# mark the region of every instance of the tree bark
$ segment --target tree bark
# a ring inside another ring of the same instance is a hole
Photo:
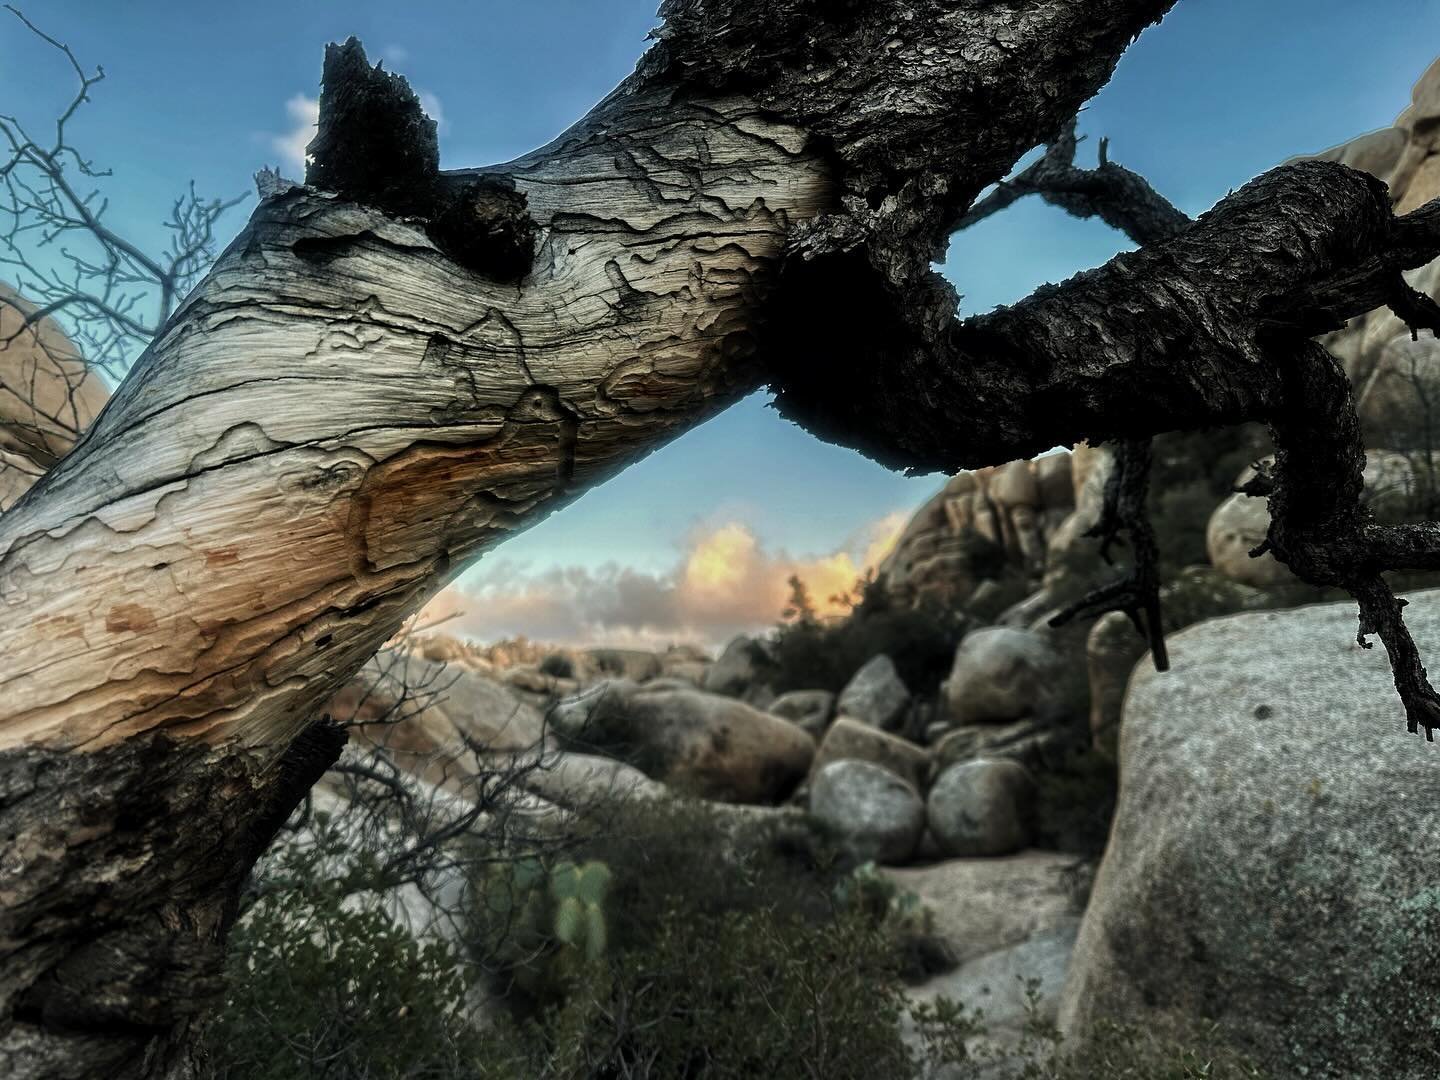
[[[1396,226],[1378,183],[1335,164],[1291,165],[1245,188],[1180,235],[989,316],[957,322],[953,291],[928,269],[968,207],[1030,147],[1050,139],[1107,80],[1124,48],[1174,0],[1054,0],[973,4],[942,0],[669,0],[658,40],[632,77],[554,143],[505,167],[439,173],[427,124],[404,86],[372,71],[354,42],[330,53],[311,186],[276,191],[172,317],[81,443],[0,521],[0,822],[7,839],[0,880],[0,1071],[34,1077],[185,1075],[190,1034],[209,997],[238,878],[336,746],[316,717],[326,700],[421,605],[478,554],[765,382],[806,426],[900,467],[932,470],[997,463],[1081,437],[1136,437],[1181,427],[1272,416],[1286,398],[1267,340],[1303,336],[1391,297],[1391,274],[1440,253],[1427,211]]]

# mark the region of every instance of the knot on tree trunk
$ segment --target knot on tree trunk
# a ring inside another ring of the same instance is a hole
[[[531,269],[537,228],[527,209],[526,197],[515,189],[514,182],[507,177],[482,177],[460,187],[427,226],[426,232],[454,261],[489,278],[501,281],[520,281]]]

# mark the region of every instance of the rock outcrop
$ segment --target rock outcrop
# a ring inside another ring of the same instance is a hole
[[[929,783],[930,757],[927,751],[898,736],[884,732],[842,716],[830,726],[819,746],[812,767],[812,775],[834,761],[849,760],[865,761],[887,769],[922,792]]]
[[[460,666],[434,663],[406,650],[383,650],[331,699],[325,710],[337,720],[354,725],[350,733],[359,741],[384,746],[404,769],[436,785],[489,768],[488,757],[554,748],[542,714],[498,680],[485,673]]]
[[[1395,448],[1393,429],[1417,403],[1412,380],[1418,378],[1432,401],[1440,402],[1440,344],[1429,334],[1412,344],[1408,328],[1387,308],[1379,308],[1349,322],[1345,328],[1321,339],[1343,363],[1357,390],[1358,405],[1368,445]],[[1401,112],[1391,127],[1376,130],[1312,156],[1317,159],[1336,161],[1372,174],[1388,184],[1396,213],[1407,213],[1440,195],[1440,63],[1437,59],[1413,86],[1411,105]],[[1434,298],[1440,296],[1440,264],[1438,260],[1404,273],[1409,284]]]
[[[1047,761],[1057,760],[1074,745],[1075,734],[1066,726],[1044,721],[1027,719],[1001,725],[980,724],[954,728],[941,737],[931,749],[935,775],[953,765],[982,758],[1011,760],[1026,766],[1043,766]]]
[[[1028,845],[1034,794],[1034,780],[1025,767],[1012,760],[982,758],[950,766],[938,775],[927,797],[927,819],[930,830],[944,855],[955,857],[997,856],[1011,854]]]
[[[109,391],[101,377],[88,369],[76,348],[53,319],[46,317],[22,331],[23,320],[36,310],[12,288],[0,282],[0,512],[4,512],[74,445],[108,399]]]
[[[719,657],[704,674],[701,685],[707,692],[742,698],[764,687],[769,659],[768,651],[763,641],[744,635],[738,635],[727,644]]]
[[[930,601],[949,607],[965,603],[984,582],[996,578],[1008,568],[1035,578],[1044,570],[1048,541],[1074,508],[1075,482],[1070,454],[1064,451],[956,475],[912,517],[878,571],[878,579],[894,596],[912,604]]]
[[[1249,554],[1265,540],[1270,522],[1267,500],[1236,492],[1220,504],[1211,515],[1206,532],[1206,545],[1211,564],[1224,576],[1239,583],[1262,588],[1296,584],[1299,580],[1268,551],[1254,558]],[[1367,450],[1362,500],[1378,517],[1399,519],[1418,504],[1417,500],[1426,486],[1435,486],[1437,462],[1429,465],[1415,456],[1384,450]],[[1254,477],[1254,468],[1246,468],[1235,478],[1237,488]],[[1436,441],[1440,445],[1440,412],[1436,412]]]
[[[849,717],[862,723],[886,731],[896,731],[903,723],[912,696],[901,679],[891,658],[882,654],[873,657],[858,669],[836,699],[836,715]]]
[[[836,695],[826,690],[795,690],[780,694],[766,710],[793,722],[818,740],[822,737],[834,714]]]
[[[1113,750],[1118,737],[1124,697],[1131,674],[1139,660],[1149,654],[1148,644],[1136,631],[1128,616],[1120,612],[1110,612],[1096,621],[1087,636],[1086,661],[1090,695],[1089,727],[1093,746]]]
[[[1185,1029],[1197,1020],[1215,1020],[1232,1046],[1284,1076],[1420,1079],[1440,1075],[1440,884],[1440,818],[1435,803],[1440,746],[1405,734],[1403,713],[1383,650],[1357,647],[1354,605],[1349,602],[1283,611],[1246,613],[1195,625],[1171,638],[1172,671],[1161,676],[1140,665],[1131,680],[1121,733],[1121,793],[1115,822],[1082,929],[1061,1011],[1061,1023],[1078,1034],[1101,1017],[1134,1022],[1149,1030]],[[1440,591],[1411,594],[1406,619],[1423,650],[1440,644]]]
[[[969,1042],[972,1053],[983,1048],[1003,1051],[1018,1044],[1028,1015],[1023,994],[1026,979],[1037,983],[1039,1019],[1054,1021],[1080,919],[1068,884],[1075,859],[1062,854],[1032,850],[1005,857],[948,860],[923,867],[884,869],[883,874],[899,888],[916,896],[932,913],[934,931],[960,961],[955,969],[930,979],[907,992],[913,1002],[930,1002],[941,996],[985,1011],[986,1036]],[[1016,1070],[979,1073],[994,1080],[1018,1074]],[[942,1073],[936,1077],[971,1076],[972,1072]]]

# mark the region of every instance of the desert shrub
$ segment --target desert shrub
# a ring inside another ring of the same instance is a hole
[[[791,578],[792,597],[784,620],[774,632],[772,684],[777,693],[795,689],[823,689],[838,693],[861,666],[877,654],[889,655],[910,692],[921,697],[932,696],[948,673],[959,640],[971,623],[960,610],[924,600],[914,607],[894,602],[886,590],[873,580],[858,582],[849,616],[828,621],[818,618],[800,579]]]
[[[1097,859],[1103,854],[1118,798],[1118,768],[1114,757],[1102,750],[1087,746],[1079,746],[1034,772],[1036,784],[1035,819],[1036,845],[1046,849]]]
[[[468,970],[454,950],[440,942],[421,943],[378,907],[346,900],[352,882],[328,877],[325,849],[281,851],[285,879],[298,884],[262,895],[235,927],[229,939],[222,1006],[206,1035],[206,1050],[214,1080],[316,1080],[333,1077],[351,1080],[467,1080],[495,1075],[499,1060],[468,1020]]]
[[[859,917],[849,916],[818,926],[765,909],[701,916],[671,907],[661,915],[653,941],[596,966],[564,1006],[545,1018],[547,1065],[557,1076],[629,1076],[747,1080],[755,1077],[842,1080],[913,1075],[913,1058],[901,1037],[900,1020],[906,1004],[881,937]]]
[[[882,937],[898,978],[907,983],[920,983],[934,975],[952,970],[959,961],[952,947],[935,932],[933,914],[914,892],[902,889],[872,862],[865,862],[839,880],[832,893],[837,909],[844,914],[861,918]]]
[[[328,865],[313,848],[284,853],[286,887],[264,894],[231,935],[224,1008],[206,1038],[214,1080],[399,1080],[604,1080],[630,1076],[669,1080],[905,1077],[946,1063],[954,1080],[1262,1080],[1259,1071],[1203,1052],[1207,1037],[1182,1045],[1125,1026],[1101,1025],[1086,1044],[1072,1049],[1039,1014],[1036,986],[1030,986],[1032,1017],[1018,1051],[992,1052],[976,1039],[986,1034],[983,1013],[941,998],[920,1006],[906,1002],[897,933],[929,929],[922,906],[871,865],[848,869],[823,854],[823,844],[779,828],[734,828],[710,806],[681,803],[628,806],[602,835],[581,838],[563,860],[505,862],[528,888],[515,897],[545,900],[530,937],[517,933],[517,949],[568,950],[563,987],[527,1015],[495,1018],[480,1030],[466,1005],[477,971],[446,945],[419,943],[375,906],[355,906],[352,882],[327,881]],[[602,850],[616,862],[613,868],[593,857]],[[628,826],[624,844],[608,830]]]
[[[1071,1049],[1061,1051],[1053,1042],[1047,1060],[1027,1062],[1027,1071],[1016,1073],[1017,1080],[1267,1080],[1268,1075],[1247,1058],[1223,1048],[1223,1042],[1215,1028],[1200,1028],[1186,1039],[1164,1038],[1133,1024],[1101,1022],[1090,1032],[1086,1041]]]
[[[610,807],[567,839],[566,858],[571,865],[603,865],[607,883],[595,917],[603,921],[607,957],[648,948],[657,940],[666,912],[682,912],[698,920],[767,909],[784,919],[818,925],[835,914],[834,890],[850,868],[838,847],[799,818],[737,827],[729,811],[695,799],[627,800]],[[542,887],[554,869],[535,860],[497,865],[475,891],[477,908],[470,918],[474,957],[508,998],[517,1017],[529,1018],[570,993],[569,955],[554,928],[554,900]]]
[[[904,978],[919,979],[953,966],[955,958],[933,932],[931,917],[913,894],[898,889],[870,864],[856,867],[802,818],[747,819],[726,808],[683,800],[633,801],[617,806],[586,835],[574,839],[560,868],[604,867],[604,889],[594,891],[582,934],[561,929],[559,893],[544,884],[556,871],[529,861],[496,868],[479,893],[499,895],[483,904],[473,927],[476,957],[506,998],[517,1034],[512,1044],[531,1056],[525,1075],[696,1077],[910,1075],[911,1056],[900,1037]],[[600,947],[583,948],[580,940],[595,941],[590,921],[600,924]]]
[[[538,669],[541,673],[556,678],[562,678],[567,679],[575,677],[575,669],[573,661],[570,657],[562,653],[551,653],[543,657],[539,664]]]
[[[942,997],[909,1010],[924,1047],[923,1056],[929,1062],[950,1062],[946,1080],[1271,1080],[1256,1064],[1226,1048],[1222,1032],[1213,1025],[1196,1023],[1180,1036],[1173,1032],[1164,1034],[1132,1024],[1101,1021],[1081,1039],[1062,1040],[1060,1031],[1041,1011],[1040,979],[1019,978],[1026,1003],[1026,1017],[1016,1038],[1001,1045],[988,1041],[989,1030],[982,1010],[972,1010]]]

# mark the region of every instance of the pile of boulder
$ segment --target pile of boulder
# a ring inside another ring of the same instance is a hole
[[[532,754],[549,764],[525,780],[536,798],[563,808],[599,795],[699,797],[755,815],[799,815],[927,901],[962,963],[915,992],[979,1004],[1002,1029],[1024,1019],[1016,976],[1039,978],[1041,1013],[1081,1035],[1103,1017],[1180,1035],[1215,1020],[1232,1047],[1289,1076],[1440,1076],[1439,984],[1440,899],[1435,886],[1434,751],[1395,730],[1403,718],[1383,654],[1356,648],[1351,605],[1270,611],[1308,599],[1283,565],[1251,554],[1269,528],[1264,500],[1217,493],[1204,535],[1208,562],[1171,575],[1162,597],[1172,634],[1172,673],[1157,677],[1143,662],[1146,644],[1119,613],[1055,631],[1050,617],[1105,576],[1086,533],[1097,522],[1114,459],[1108,448],[1080,446],[953,477],[907,524],[875,582],[890,603],[964,610],[969,624],[938,693],[916,694],[888,654],[871,655],[840,688],[775,686],[772,646],[765,638],[737,637],[713,660],[698,650],[559,649],[519,640],[482,649],[432,634],[386,671],[382,655],[333,705],[356,716],[362,738],[397,738],[387,710],[442,669],[456,680],[393,745],[432,784],[506,756]],[[1367,442],[1366,501],[1380,518],[1401,518],[1437,492],[1435,450],[1413,433],[1440,429],[1427,404],[1440,399],[1440,341],[1415,341],[1389,312],[1358,319],[1326,340],[1355,383]],[[1053,765],[1088,747],[1115,750],[1122,768],[1118,813],[1083,921],[1062,881],[1074,859],[1035,848],[1037,802]],[[1402,213],[1440,194],[1440,62],[1417,83],[1412,106],[1390,127],[1320,154],[1385,179]],[[1440,640],[1440,593],[1412,596],[1407,616],[1420,642]],[[1406,275],[1416,287],[1440,299],[1440,261]]]
[[[877,579],[901,602],[984,608],[999,591],[999,581],[1012,574],[1033,582],[1043,575],[1052,545],[1075,510],[1080,489],[1094,462],[1093,451],[1082,444],[1075,452],[1057,451],[1032,460],[1018,460],[1002,466],[958,473],[910,519],[878,570]]]
[[[329,705],[331,715],[348,720],[357,739],[382,745],[413,774],[439,785],[460,783],[508,755],[534,754],[548,761],[541,784],[555,798],[560,775],[584,778],[589,790],[599,760],[614,763],[602,780],[612,785],[623,775],[631,788],[668,791],[723,803],[804,807],[814,822],[844,843],[858,859],[899,866],[923,859],[1000,856],[1023,850],[1031,841],[1036,769],[1075,742],[1075,725],[1058,693],[1060,658],[1040,634],[1007,627],[983,627],[964,636],[938,702],[920,704],[888,655],[876,655],[861,666],[838,693],[811,688],[775,694],[766,681],[772,673],[765,640],[737,637],[713,663],[688,648],[655,653],[626,650],[549,651],[503,668],[463,643],[435,633],[381,653]],[[917,731],[917,714],[929,720]]]
[[[1041,1016],[1053,1020],[1079,919],[1066,876],[1074,857],[1034,849],[1033,815],[1039,769],[1075,732],[1051,686],[1058,661],[1040,636],[1012,628],[988,627],[966,635],[936,707],[924,709],[888,655],[876,655],[858,668],[837,694],[820,688],[773,692],[773,659],[765,639],[736,638],[714,662],[683,650],[703,670],[676,675],[681,650],[642,655],[511,647],[508,666],[474,647],[435,633],[380,653],[329,705],[331,715],[350,722],[356,752],[378,745],[415,780],[446,797],[462,797],[481,772],[519,763],[526,815],[590,814],[601,801],[689,796],[722,805],[737,828],[784,821],[807,828],[847,849],[856,864],[877,863],[898,888],[921,898],[956,965],[909,989],[920,1003],[944,995],[987,1010],[991,1040],[1015,1040],[1028,1013],[1016,976],[1039,978]],[[406,896],[417,925],[426,924],[425,897]],[[459,890],[464,883],[440,882],[432,891]],[[553,657],[563,654],[571,663],[562,676]]]

